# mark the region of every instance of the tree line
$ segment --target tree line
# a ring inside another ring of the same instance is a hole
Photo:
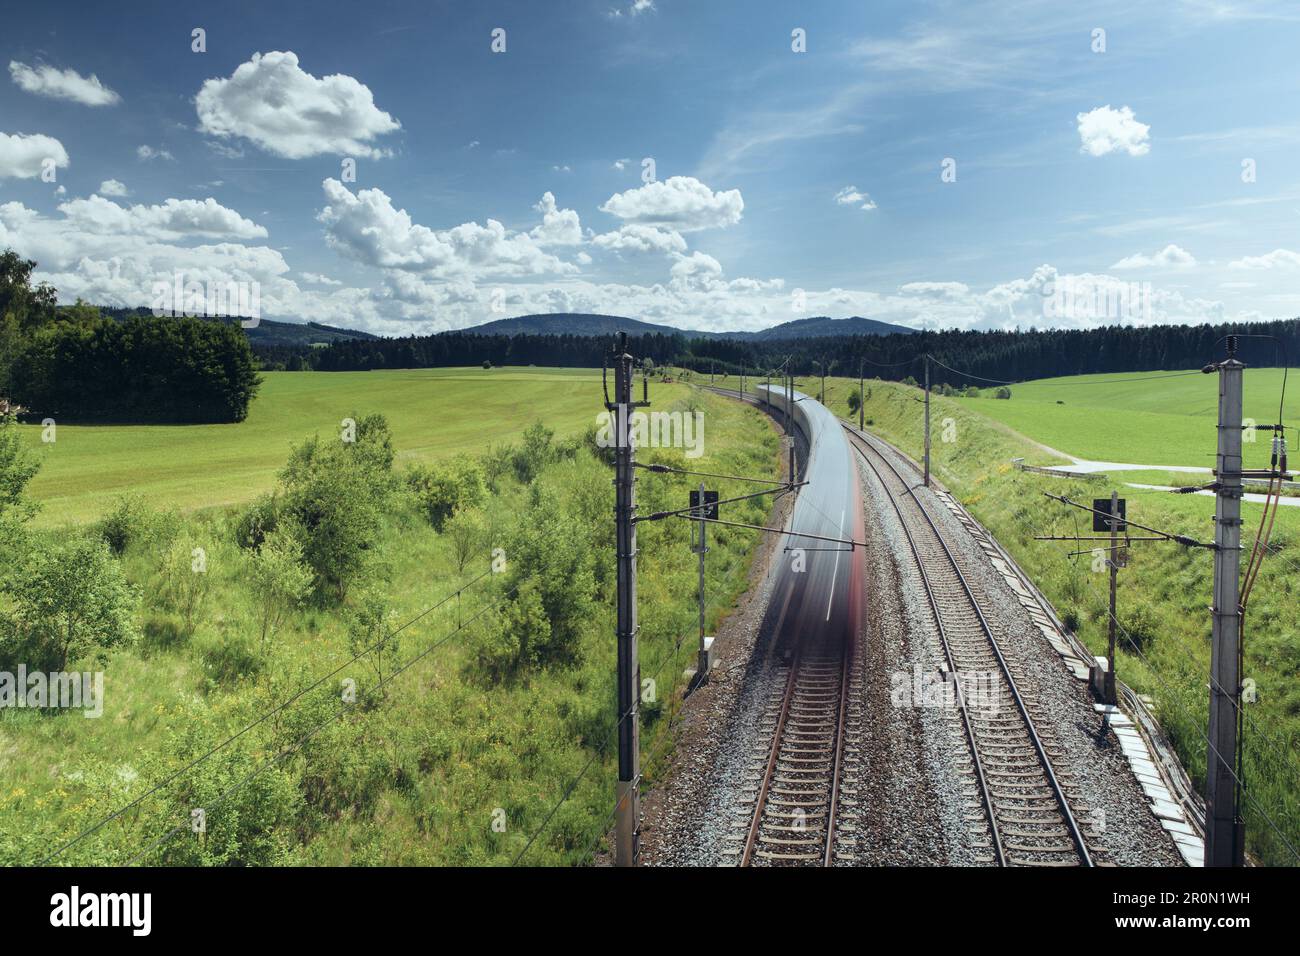
[[[118,321],[80,300],[70,306],[58,306],[56,290],[47,283],[31,283],[36,263],[7,250],[0,254],[0,402],[21,408],[28,416],[68,420],[205,423],[242,421],[259,386],[255,359],[243,330],[233,323],[193,318],[135,314]]]
[[[663,334],[629,336],[629,351],[661,365],[676,365],[703,373],[760,375],[783,365],[797,375],[819,374],[824,361],[829,374],[875,377],[894,381],[923,375],[922,353],[963,374],[935,368],[936,380],[952,380],[964,385],[986,380],[999,383],[1072,375],[1196,368],[1222,356],[1224,336],[1242,332],[1239,356],[1251,366],[1279,366],[1300,358],[1300,318],[1267,322],[1147,326],[1110,326],[1091,329],[1032,329],[1025,331],[935,331],[877,336],[833,336],[811,339],[751,341]],[[340,371],[491,365],[601,367],[609,354],[609,337],[573,335],[480,335],[467,331],[398,338],[339,341],[322,348],[254,347],[264,368]]]

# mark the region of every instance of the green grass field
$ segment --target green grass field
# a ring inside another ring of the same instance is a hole
[[[239,498],[270,488],[292,445],[319,430],[324,438],[344,414],[382,412],[389,418],[399,460],[484,451],[540,419],[559,434],[586,431],[602,403],[599,371],[470,370],[272,375],[247,424],[216,429],[113,429],[122,447],[111,470],[60,431],[58,452],[76,447],[86,468],[119,475],[113,493],[146,493],[152,527],[118,559],[137,597],[141,641],[70,665],[105,670],[104,716],[11,709],[0,713],[0,865],[40,862],[63,842],[147,793],[141,804],[68,850],[58,863],[125,863],[145,851],[144,863],[510,865],[537,834],[523,863],[535,865],[589,863],[606,831],[615,799],[615,652],[610,468],[582,444],[571,458],[558,457],[526,484],[511,471],[478,509],[489,530],[471,565],[458,572],[449,533],[438,533],[404,487],[391,494],[363,588],[383,594],[393,624],[411,622],[388,649],[387,665],[410,663],[378,702],[322,724],[339,710],[338,681],[353,677],[360,688],[374,687],[373,655],[361,659],[152,795],[152,786],[350,659],[348,627],[362,584],[342,603],[309,600],[261,646],[246,554],[235,541],[236,507],[202,507],[210,462],[236,460],[245,444],[257,446],[260,463]],[[502,636],[513,607],[492,575],[428,616],[419,615],[487,567],[487,544],[504,544],[511,567],[528,568],[509,551],[529,533],[546,533],[557,562],[588,561],[596,583],[571,662],[533,666],[507,679],[492,678],[479,666],[477,653]],[[643,775],[650,788],[667,768],[686,666],[695,658],[696,566],[684,520],[644,524],[639,538],[642,677],[655,685],[642,702]],[[708,428],[703,457],[687,460],[679,449],[645,450],[642,459],[721,473],[774,477],[779,463],[777,434],[765,416],[750,407],[680,385],[651,384],[653,410],[703,412]],[[707,581],[709,628],[716,628],[743,591],[759,533],[721,527],[711,537]],[[162,585],[164,555],[205,548],[210,591],[192,634],[177,633],[178,610]],[[684,506],[692,478],[646,473],[637,490],[647,511]],[[102,512],[95,480],[81,479],[65,499],[64,518]],[[156,477],[148,450],[161,432],[187,452],[169,460],[169,479]],[[196,806],[208,807],[208,834],[198,839],[185,827],[154,848]],[[94,531],[84,525],[38,529],[39,544]],[[762,523],[767,503],[737,503],[735,520]],[[751,491],[752,485],[721,481],[724,497]],[[76,439],[99,438],[100,429],[69,430]],[[177,517],[163,513],[177,504],[193,508]],[[76,462],[62,459],[66,483]],[[454,628],[485,614],[462,633]]]
[[[993,388],[984,389],[980,398],[961,399],[984,414],[1060,451],[1085,459],[1146,464],[1212,467],[1215,452],[1217,409],[1217,376],[1198,373],[1151,373],[1093,375],[1041,380],[1013,386],[1010,400],[993,400]],[[1275,423],[1278,413],[1283,374],[1281,369],[1246,370],[1243,384],[1245,416],[1259,423]],[[1269,452],[1268,436],[1261,432],[1244,448],[1247,467],[1267,467]],[[1300,425],[1300,374],[1289,383],[1284,420]]]
[[[313,433],[337,435],[341,420],[364,410],[383,409],[396,437],[402,461],[441,458],[516,439],[530,422],[540,417],[562,437],[584,430],[602,408],[598,370],[466,368],[368,372],[268,372],[245,422],[219,425],[58,425],[54,443],[43,443],[40,425],[23,426],[40,455],[41,469],[28,492],[43,505],[38,522],[44,526],[81,522],[106,512],[115,497],[128,493],[143,495],[154,507],[174,506],[182,510],[246,502],[271,488],[292,444]]]

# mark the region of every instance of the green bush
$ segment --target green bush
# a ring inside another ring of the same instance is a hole
[[[17,575],[8,590],[13,601],[13,649],[27,653],[26,664],[66,671],[68,662],[93,652],[102,660],[107,649],[135,642],[138,637],[133,618],[137,595],[126,581],[121,565],[113,559],[106,544],[95,539],[75,539],[41,549],[30,557],[21,575]]]
[[[142,496],[136,495],[126,495],[118,498],[116,504],[100,521],[97,526],[97,532],[115,555],[123,555],[132,543],[137,543],[149,536],[152,515]]]
[[[277,528],[279,517],[279,503],[275,493],[269,493],[256,498],[236,519],[234,530],[236,543],[243,549],[259,549],[265,537]]]
[[[187,536],[177,538],[164,550],[159,566],[159,595],[165,604],[179,615],[186,636],[191,636],[202,615],[211,589],[211,580],[207,570],[208,549],[198,544],[197,539]]]
[[[316,436],[294,449],[281,476],[283,491],[282,515],[290,518],[300,530],[303,558],[314,574],[318,597],[343,600],[350,585],[362,574],[379,540],[381,518],[395,485],[391,469],[394,455],[388,424],[382,415],[372,415],[356,423],[353,439],[323,442]]]
[[[479,507],[487,495],[487,486],[481,466],[466,456],[459,456],[447,462],[430,465],[413,465],[407,472],[407,482],[435,530],[442,532],[445,522],[462,509]]]
[[[524,433],[521,446],[516,450],[513,460],[513,465],[516,478],[522,483],[527,484],[533,481],[545,466],[555,460],[555,450],[553,446],[554,432],[539,421],[535,421]]]

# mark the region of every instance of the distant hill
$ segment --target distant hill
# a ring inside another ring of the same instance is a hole
[[[602,336],[625,330],[632,335],[645,334],[675,334],[698,335],[687,331],[628,318],[598,314],[556,313],[552,314],[535,314],[491,321],[480,325],[454,331],[478,335],[569,335]]]
[[[722,337],[764,341],[832,336],[867,335],[913,334],[916,330],[909,327],[856,316],[842,319],[836,319],[822,316],[793,320],[755,332],[735,332],[721,333]]]
[[[341,328],[314,322],[300,323],[262,319],[256,327],[245,330],[251,345],[256,346],[280,347],[307,346],[330,343],[338,340],[376,339],[381,337],[371,333]],[[99,306],[102,315],[121,321],[133,315],[152,315],[151,310],[144,307],[126,308]],[[219,321],[237,322],[239,319],[213,319]]]
[[[822,316],[789,321],[763,330],[718,332],[675,328],[634,319],[600,314],[555,313],[528,315],[491,321],[481,325],[456,331],[480,335],[559,335],[604,336],[623,330],[633,335],[663,334],[670,335],[678,334],[691,338],[718,338],[762,341],[852,335],[880,335],[915,332],[912,328],[860,317],[837,319]]]
[[[256,327],[245,330],[252,346],[288,346],[322,344],[343,340],[374,340],[382,337],[371,333],[336,327],[314,322],[302,324],[262,319]]]

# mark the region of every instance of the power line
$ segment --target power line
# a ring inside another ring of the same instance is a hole
[[[524,847],[516,856],[512,862],[512,866],[518,865],[536,840],[546,829],[555,813],[570,797],[595,760],[607,754],[610,744],[617,734],[623,722],[631,716],[634,710],[630,709],[622,714],[598,749],[594,752],[577,776],[571,782],[557,803],[553,805],[540,825],[532,834]],[[658,678],[669,661],[677,659],[685,638],[679,638],[674,644],[670,652],[666,652],[652,673],[650,679],[657,682]],[[616,801],[615,809],[610,813],[610,820],[617,812],[620,803]],[[602,836],[608,829],[607,825],[601,832]]]
[[[976,375],[950,367],[936,359],[931,355],[930,360],[935,364],[953,373],[993,384],[1004,385],[1014,385],[1019,383],[1012,381],[999,380]]]
[[[203,763],[215,754],[288,707],[373,650],[386,644],[392,638],[445,604],[491,573],[489,569],[407,621],[374,643],[360,651],[325,675],[303,688],[286,700],[228,737],[202,755],[169,775],[148,790],[102,820],[78,834],[40,861],[40,865],[46,865],[74,845],[134,808],[181,776]]]
[[[283,750],[275,756],[262,762],[247,774],[220,794],[205,810],[217,808],[226,799],[271,766],[299,751],[319,733],[344,715],[352,712],[351,706],[345,705],[301,738],[293,745]],[[446,643],[485,614],[500,607],[504,600],[499,600],[494,604],[482,609],[442,638],[385,677],[381,677],[376,686],[381,689],[406,670]],[[183,823],[173,827],[139,853],[130,859],[126,865],[134,865],[164,844],[187,826]]]

